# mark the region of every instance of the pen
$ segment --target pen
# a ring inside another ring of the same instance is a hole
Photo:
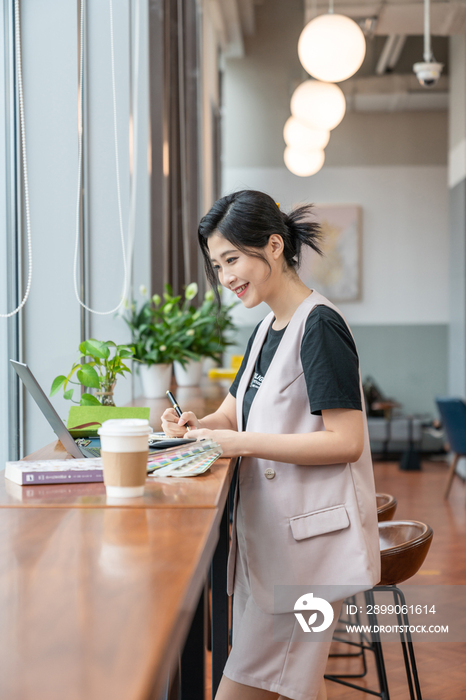
[[[181,417],[182,413],[182,412],[173,394],[169,390],[165,392],[167,396],[176,412],[179,417]],[[190,428],[187,423],[184,426],[188,432]]]

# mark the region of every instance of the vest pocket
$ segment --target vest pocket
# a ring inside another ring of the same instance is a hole
[[[339,505],[303,514],[289,519],[293,537],[296,540],[300,540],[347,528],[349,524],[348,514],[344,505]]]

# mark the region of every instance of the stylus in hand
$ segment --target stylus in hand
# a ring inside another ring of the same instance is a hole
[[[182,412],[173,394],[168,390],[166,394],[177,414],[180,418],[182,416]],[[184,426],[188,432],[190,428],[187,423]]]

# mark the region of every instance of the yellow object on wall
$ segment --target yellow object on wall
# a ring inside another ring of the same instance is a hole
[[[209,379],[214,380],[227,379],[234,380],[243,360],[243,356],[233,355],[231,358],[231,363],[230,368],[225,368],[219,367],[209,370],[208,375]]]

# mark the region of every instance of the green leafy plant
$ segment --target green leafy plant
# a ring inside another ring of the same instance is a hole
[[[148,365],[178,361],[184,366],[189,359],[199,360],[203,357],[211,357],[219,361],[225,347],[230,344],[225,335],[226,330],[234,329],[229,313],[234,304],[223,308],[218,312],[213,291],[207,292],[201,305],[197,308],[191,303],[198,293],[197,283],[191,283],[186,287],[183,300],[181,295],[174,296],[171,286],[167,284],[162,298],[156,293],[139,308],[134,302],[124,318],[131,330],[135,359]]]
[[[90,338],[79,345],[79,350],[81,357],[79,361],[74,363],[68,375],[59,375],[53,381],[50,396],[55,395],[62,387],[64,392],[64,398],[82,406],[103,405],[114,405],[113,398],[113,391],[118,375],[123,375],[132,371],[123,361],[134,357],[134,349],[126,345],[117,345],[112,341],[104,342]],[[96,394],[102,396],[100,401],[97,396],[87,392],[82,394],[79,401],[73,400],[74,390],[71,384],[97,390]],[[71,378],[76,374],[77,382]]]
[[[199,328],[200,332],[195,334],[195,341],[192,346],[198,351],[201,356],[210,357],[221,363],[223,351],[229,346],[234,343],[228,338],[228,333],[237,330],[231,318],[231,309],[239,303],[235,301],[228,305],[222,304],[219,310],[213,290],[208,290],[205,294],[204,299],[198,309],[196,310],[191,307],[191,311],[194,324],[198,321],[202,319],[202,325],[195,327]]]

